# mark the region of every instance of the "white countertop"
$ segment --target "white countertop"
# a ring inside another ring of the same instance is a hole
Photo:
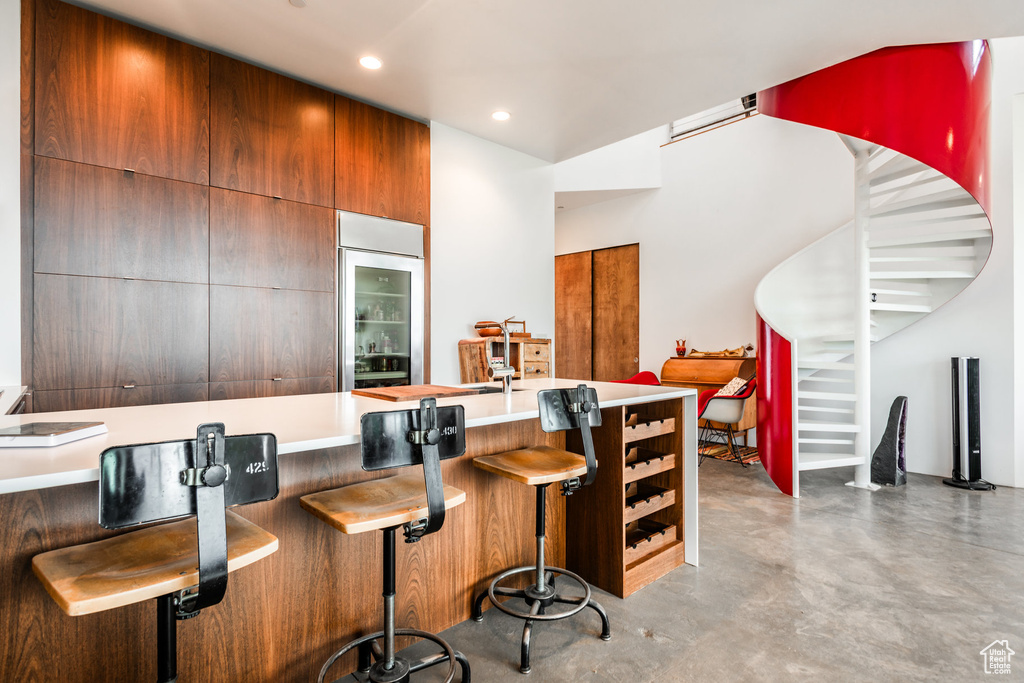
[[[25,386],[11,385],[13,386],[0,386],[0,412],[0,416],[4,415],[13,408],[19,399],[23,396],[27,389]]]
[[[99,454],[111,446],[194,438],[197,425],[209,422],[223,422],[228,435],[267,432],[276,434],[279,455],[359,443],[359,419],[362,413],[415,407],[416,401],[394,402],[356,396],[347,392],[267,398],[228,400],[5,416],[0,416],[0,428],[31,422],[103,421],[110,432],[53,448],[0,448],[0,494],[44,488],[98,480]],[[467,428],[538,418],[536,392],[540,389],[577,386],[577,380],[533,379],[514,382],[512,387],[524,389],[508,397],[498,394],[439,399],[439,405],[464,405]],[[686,396],[696,396],[696,390],[599,382],[586,382],[597,390],[601,407],[611,407]]]

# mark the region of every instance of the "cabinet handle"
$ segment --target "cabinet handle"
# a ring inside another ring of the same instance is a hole
[[[282,381],[283,378],[281,377],[274,377],[273,376],[272,381],[279,382],[277,381]]]
[[[127,385],[123,385],[123,389],[132,389],[136,388],[136,385],[134,384],[125,384]]]

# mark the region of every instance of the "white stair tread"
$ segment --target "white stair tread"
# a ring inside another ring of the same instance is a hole
[[[848,343],[852,344],[854,341],[852,333],[842,333],[821,337],[822,343],[830,344],[834,343],[839,344]],[[879,341],[879,337],[875,335],[870,335],[870,341],[875,342]]]
[[[835,401],[856,401],[856,394],[850,393],[826,392],[804,391],[798,391],[797,394],[798,399],[830,400]]]
[[[815,438],[798,438],[798,443],[803,444],[841,445],[847,445],[855,443],[853,439],[837,439]]]
[[[870,210],[868,213],[872,218],[881,217],[903,216],[909,214],[938,211],[960,207],[976,205],[977,201],[964,189],[959,187],[952,189],[895,202],[888,203]]]
[[[854,363],[815,361],[808,361],[798,360],[798,369],[833,370],[855,371]]]
[[[899,261],[905,260],[920,261],[932,260],[937,261],[943,261],[951,259],[970,259],[976,256],[976,248],[972,245],[952,245],[947,242],[931,246],[927,244],[920,245],[906,246],[877,247],[871,250],[869,258],[874,262]]]
[[[870,310],[879,311],[907,312],[918,313],[929,313],[933,311],[932,306],[920,304],[919,305],[875,302],[870,305]]]
[[[845,423],[822,422],[816,421],[804,421],[797,424],[798,431],[831,432],[852,432],[856,433],[861,431],[860,425]]]
[[[922,169],[912,170],[904,174],[886,178],[871,179],[869,185],[872,189],[870,195],[873,200],[938,183],[948,181],[947,185],[955,183],[943,174],[927,166]],[[913,176],[919,173],[918,177],[905,182],[892,182]]]
[[[832,468],[837,467],[855,466],[863,464],[862,458],[852,454],[830,453],[818,453],[798,452],[798,470],[802,471],[807,470]]]
[[[875,294],[890,295],[912,297],[926,297],[932,295],[931,287],[927,284],[910,283],[901,281],[889,282],[882,280],[874,280],[871,284],[870,291]]]
[[[798,411],[838,414],[854,414],[855,410],[847,408],[823,407],[819,406],[798,405]]]
[[[812,375],[799,378],[799,382],[823,382],[847,384],[853,382],[853,377],[825,377]]]
[[[896,179],[931,169],[932,168],[908,156],[896,153],[893,157],[868,173],[869,183],[873,185],[881,184]]]
[[[930,270],[925,269],[923,270],[872,270],[870,274],[870,279],[973,279],[977,276],[974,270],[958,269]]]

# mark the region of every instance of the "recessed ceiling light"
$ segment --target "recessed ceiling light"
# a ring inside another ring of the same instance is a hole
[[[290,4],[298,8],[304,8],[307,4],[306,0],[289,0]]]
[[[492,116],[490,117],[496,121],[508,121],[513,116],[506,111],[497,111],[490,115]]]
[[[376,57],[370,56],[365,56],[358,61],[364,67],[368,69],[374,70],[378,69],[382,67],[382,61]]]

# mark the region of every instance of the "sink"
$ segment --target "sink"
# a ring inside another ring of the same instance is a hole
[[[499,384],[494,386],[488,386],[478,387],[479,394],[485,394],[502,393],[502,388]],[[523,391],[523,389],[513,388],[511,392],[516,392]]]

